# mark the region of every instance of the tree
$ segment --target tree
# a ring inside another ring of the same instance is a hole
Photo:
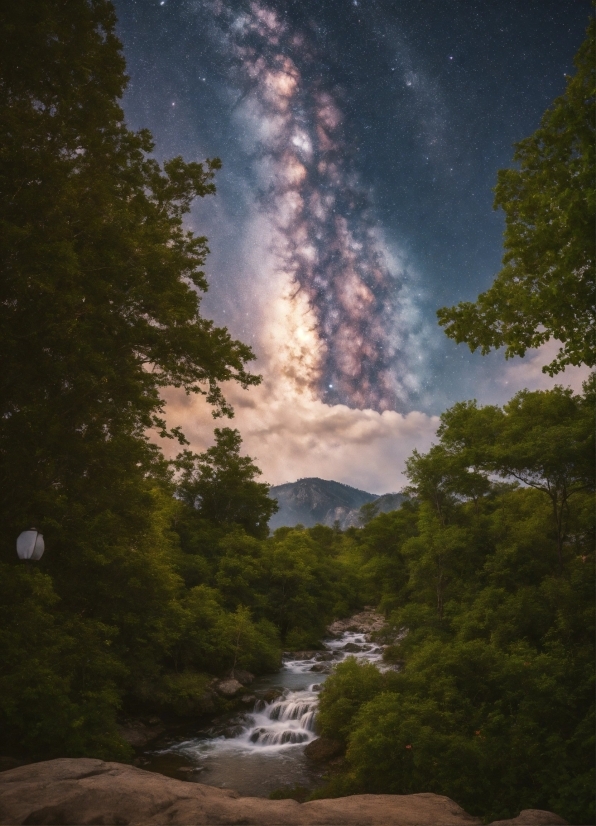
[[[563,563],[563,547],[566,533],[565,522],[570,497],[594,488],[594,406],[596,374],[592,374],[590,380],[584,384],[584,396],[574,395],[571,390],[558,386],[548,391],[521,391],[502,409],[495,406],[478,407],[476,402],[458,403],[442,415],[439,430],[440,444],[432,446],[428,454],[420,455],[416,450],[407,462],[407,473],[418,496],[432,503],[443,524],[447,507],[454,495],[476,501],[491,490],[488,474],[495,474],[509,481],[515,480],[545,493],[551,501],[559,562]]]
[[[201,518],[229,526],[238,524],[250,535],[262,538],[268,536],[268,520],[278,510],[277,502],[268,497],[269,485],[254,480],[261,473],[249,456],[240,456],[241,437],[238,431],[230,428],[215,428],[216,444],[200,455],[186,450],[178,457],[177,463],[182,472],[178,487],[178,493],[185,503],[196,510]]]
[[[128,81],[110,0],[33,0],[0,7],[0,470],[0,554],[7,560],[2,605],[5,616],[18,618],[24,612],[39,619],[36,637],[19,618],[0,636],[1,660],[6,664],[0,689],[0,725],[31,754],[126,754],[115,727],[115,715],[124,695],[134,697],[161,675],[176,637],[184,584],[176,569],[179,552],[171,524],[182,505],[175,501],[168,465],[148,436],[148,430],[185,441],[179,430],[168,432],[163,417],[162,388],[171,385],[204,395],[217,414],[232,414],[221,392],[221,383],[231,379],[246,387],[260,380],[246,370],[253,351],[200,315],[200,294],[208,288],[203,269],[208,241],[185,230],[183,221],[193,199],[211,194],[219,159],[190,164],[177,157],[161,165],[153,159],[151,134],[127,130],[119,102]],[[13,547],[19,531],[33,524],[46,535],[47,551],[38,565],[40,610],[26,609],[39,595],[28,595]]]
[[[147,441],[147,428],[184,440],[180,432],[167,433],[160,389],[170,384],[205,396],[218,413],[230,414],[219,384],[232,378],[246,386],[260,381],[244,369],[253,352],[200,315],[200,293],[208,288],[202,268],[208,251],[206,239],[185,231],[182,220],[194,198],[214,193],[213,176],[221,162],[188,163],[177,157],[161,166],[149,156],[154,146],[147,130],[135,133],[126,128],[118,101],[127,83],[120,44],[114,35],[115,15],[110,0],[34,1],[3,6],[0,15],[0,283],[0,334],[3,366],[0,383],[0,463],[3,522],[12,547],[14,532],[31,523],[51,534],[76,505],[88,514],[121,509],[127,500],[136,499],[136,513],[142,513],[143,479],[159,473],[159,452]]]
[[[463,302],[454,307],[440,309],[437,315],[448,336],[486,354],[492,349],[505,346],[505,358],[519,356],[553,338],[562,344],[557,356],[543,371],[553,375],[563,370],[566,365],[596,365],[596,331],[594,269],[596,259],[595,240],[596,201],[594,188],[596,91],[595,86],[595,23],[592,19],[586,39],[575,58],[576,74],[568,78],[565,92],[544,115],[536,133],[516,144],[514,158],[519,167],[498,171],[494,207],[504,209],[506,222],[503,265],[492,286],[473,303]]]
[[[580,492],[594,489],[594,387],[596,375],[592,374],[591,382],[585,384],[586,398],[572,395],[572,390],[556,387],[551,391],[520,391],[505,407],[487,463],[491,470],[506,478],[512,477],[544,493],[549,497],[552,507],[559,563],[563,565],[563,546],[566,532],[565,523],[569,499]]]

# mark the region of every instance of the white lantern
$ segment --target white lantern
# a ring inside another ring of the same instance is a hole
[[[21,560],[32,560],[36,561],[40,559],[44,552],[45,547],[43,537],[36,529],[32,528],[21,533],[17,539],[17,554]]]

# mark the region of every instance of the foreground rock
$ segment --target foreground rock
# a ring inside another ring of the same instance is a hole
[[[65,758],[15,768],[0,774],[0,822],[6,826],[13,824],[52,824],[66,826],[94,824],[126,826],[136,824],[185,824],[189,826],[242,824],[246,826],[330,826],[334,824],[345,826],[479,826],[480,820],[469,815],[449,798],[433,794],[397,795],[362,795],[300,804],[293,800],[268,800],[260,798],[240,797],[237,793],[205,785],[177,780],[127,765],[86,758]],[[530,820],[531,824],[564,824],[560,818],[550,814],[550,820]],[[522,824],[519,818],[505,824]]]

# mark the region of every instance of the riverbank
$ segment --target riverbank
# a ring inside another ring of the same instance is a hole
[[[373,637],[386,626],[383,616],[370,607],[350,617],[331,624],[319,649],[283,653],[283,667],[277,673],[256,679],[237,696],[235,706],[205,722],[191,721],[170,728],[139,751],[134,765],[179,779],[231,789],[241,794],[266,798],[273,793],[286,797],[303,798],[320,786],[330,767],[328,762],[338,756],[335,748],[318,748],[315,720],[319,690],[335,665],[350,656],[380,665],[385,646],[373,641]]]
[[[36,763],[0,773],[0,822],[6,826],[21,824],[102,824],[106,826],[136,826],[142,824],[184,826],[241,826],[357,826],[480,826],[481,820],[468,814],[449,798],[432,794],[398,795],[355,795],[350,797],[301,803],[291,800],[271,800],[240,796],[234,792],[196,783],[189,783],[142,770],[137,767],[87,758],[68,758]],[[494,822],[492,826],[564,826],[565,821],[551,813],[531,810],[512,820]]]

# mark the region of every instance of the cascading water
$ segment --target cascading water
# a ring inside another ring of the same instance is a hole
[[[314,729],[320,686],[334,665],[350,656],[369,662],[382,663],[382,649],[372,644],[364,633],[346,632],[339,637],[324,643],[325,651],[285,657],[281,671],[272,677],[260,680],[251,686],[257,697],[250,712],[233,716],[192,738],[172,743],[157,755],[179,755],[195,766],[195,771],[189,779],[217,786],[231,788],[245,795],[262,796],[281,786],[312,786],[319,777],[304,755],[304,746],[317,737]],[[257,694],[269,691],[270,699],[259,699]]]

